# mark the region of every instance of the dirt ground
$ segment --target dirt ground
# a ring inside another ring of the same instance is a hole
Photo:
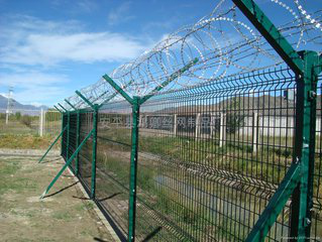
[[[19,154],[3,155],[7,152],[0,152],[0,231],[1,241],[104,241],[116,241],[116,237],[110,227],[104,225],[103,220],[97,215],[94,203],[87,198],[81,190],[71,174],[66,170],[62,176],[50,191],[49,196],[42,200],[39,197],[63,165],[63,161],[58,155],[47,158],[43,164],[38,164],[39,153],[34,151],[23,154]]]

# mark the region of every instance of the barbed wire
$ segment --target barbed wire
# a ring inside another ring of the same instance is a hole
[[[242,16],[237,10],[235,5],[225,0],[220,0],[211,13],[193,24],[187,25],[168,35],[160,41],[150,50],[144,52],[137,58],[114,69],[109,76],[130,95],[143,96],[151,93],[157,86],[161,86],[173,73],[186,66],[198,57],[198,62],[176,78],[171,84],[167,85],[164,90],[193,86],[202,82],[206,82],[233,74],[259,70],[269,67],[282,65],[284,63],[261,35],[252,27],[242,21]],[[290,20],[277,28],[296,49],[305,48],[317,48],[320,52],[322,41],[322,9],[309,14],[299,0],[294,0],[293,7],[281,0],[269,0],[273,4],[277,4],[281,11],[289,15]],[[123,99],[116,92],[102,77],[95,83],[80,90],[83,95],[92,103],[101,104],[108,101]],[[88,106],[77,94],[66,99],[78,109]],[[64,108],[71,110],[70,104],[65,103]],[[226,2],[229,6],[224,7]]]

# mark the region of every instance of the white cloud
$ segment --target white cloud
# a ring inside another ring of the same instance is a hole
[[[91,12],[97,9],[98,6],[97,5],[94,1],[86,0],[78,0],[76,3],[78,8],[83,11],[86,12]]]
[[[26,104],[38,103],[42,105],[50,105],[64,98],[67,94],[65,90],[61,87],[49,86],[47,87],[41,86],[39,87],[31,87],[26,89],[20,90],[14,92],[13,98],[21,103]]]
[[[105,61],[109,62],[118,61],[125,61],[136,57],[147,48],[147,44],[134,37],[128,36],[124,34],[108,32],[98,32],[94,33],[81,31],[82,27],[74,28],[78,22],[69,22],[63,23],[44,21],[30,17],[22,16],[23,22],[15,22],[3,31],[3,34],[0,34],[0,60],[1,64],[13,64],[32,65],[49,66],[58,64],[65,61],[70,61],[90,63],[98,61]]]
[[[42,103],[36,102],[31,102],[30,104],[34,106],[39,107],[43,105]]]
[[[28,73],[10,74],[0,74],[0,85],[5,85],[22,88],[22,87],[41,86],[46,86],[55,84],[60,83],[64,83],[68,82],[68,79],[63,75],[51,74],[47,74],[35,71],[33,71]]]
[[[104,32],[106,33],[85,33],[64,35],[46,34],[30,34],[24,44],[19,45],[9,49],[3,54],[1,60],[6,63],[12,63],[28,65],[51,65],[66,61],[92,62],[99,61],[106,61],[110,62],[115,61],[122,61],[134,58],[146,48],[136,41],[119,34]]]
[[[116,8],[111,10],[109,14],[108,15],[108,24],[111,25],[115,25],[121,23],[126,22],[134,18],[134,16],[129,14],[131,3],[130,1],[127,1],[122,3]]]
[[[75,86],[80,84],[74,84],[69,76],[60,74],[73,63],[116,62],[125,62],[136,57],[150,46],[154,42],[145,39],[120,33],[106,31],[102,32],[94,32],[84,31],[85,27],[82,23],[75,21],[58,22],[52,21],[46,21],[28,16],[16,15],[14,16],[1,16],[0,47],[0,92],[6,92],[6,87],[13,86],[15,90],[14,97],[18,102],[27,103],[52,104],[74,92]]]
[[[54,102],[58,97],[62,97],[66,95],[66,91],[62,84],[66,84],[69,81],[67,77],[63,75],[52,74],[48,74],[34,71],[34,72],[14,74],[0,74],[0,86],[12,86],[14,89],[14,96],[13,98],[20,102],[25,103],[37,102],[42,104],[46,104]]]
[[[72,14],[76,14],[91,13],[96,10],[98,9],[98,7],[97,2],[96,2],[92,0],[84,0],[70,1],[72,2],[66,4],[66,0],[51,0],[50,3],[53,8],[59,9],[59,11],[68,12],[66,13]]]

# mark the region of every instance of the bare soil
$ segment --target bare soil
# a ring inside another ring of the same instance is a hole
[[[66,170],[44,200],[40,200],[39,197],[63,165],[62,159],[57,156],[52,156],[46,159],[43,164],[37,164],[39,156],[31,155],[30,152],[24,155],[18,154],[4,155],[3,152],[0,156],[0,229],[1,241],[104,241],[116,241],[111,229],[106,227],[96,212],[95,204],[86,197],[79,187],[73,176]]]

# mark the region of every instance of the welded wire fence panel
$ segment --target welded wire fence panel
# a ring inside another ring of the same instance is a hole
[[[91,136],[85,143],[79,153],[79,174],[78,174],[80,179],[84,185],[87,191],[90,191],[91,186],[92,164],[92,145],[93,141]],[[84,112],[80,113],[80,141],[84,140],[85,138],[93,128],[93,112],[89,111],[90,112]]]
[[[77,148],[77,113],[71,113],[70,115],[69,126],[69,130],[68,128],[69,135],[68,140],[69,138],[68,153],[68,157],[71,157],[76,150]],[[70,166],[71,167],[73,172],[77,171],[76,170],[76,166],[75,164],[76,159],[73,159],[73,160]]]
[[[131,139],[131,125],[132,121],[131,117],[131,106],[126,102],[117,102],[105,105],[99,110],[98,121],[97,145],[96,178],[96,199],[104,209],[104,210],[113,220],[113,221],[124,234],[127,234],[128,222],[128,210],[129,188],[129,171],[130,161]]]
[[[278,69],[252,73],[218,80],[193,88],[156,95],[141,107],[138,174],[137,235],[138,240],[149,238],[161,241],[186,240],[191,241],[244,241],[279,185],[292,161],[295,120],[295,111],[296,87],[295,76],[287,69]],[[287,204],[282,216],[270,232],[268,239],[279,241],[289,233],[289,209]]]
[[[265,241],[289,241],[290,236],[289,231],[290,233],[291,213],[291,198],[289,198],[281,212],[274,223],[271,227]],[[288,224],[289,226],[286,225]]]
[[[315,162],[313,192],[313,204],[312,217],[311,240],[314,241],[322,241],[322,74],[320,74],[318,78],[317,87],[316,122],[316,132],[315,137],[316,141],[315,154]]]
[[[273,69],[220,79],[201,85],[176,91],[157,94],[141,106],[139,124],[139,144],[137,182],[136,240],[141,241],[244,241],[252,229],[280,184],[292,162],[294,153],[293,146],[296,132],[296,78],[289,69]],[[99,111],[98,117],[96,179],[96,200],[105,214],[109,217],[120,231],[126,236],[128,225],[129,174],[131,146],[132,108],[126,101],[105,104]],[[321,155],[321,105],[322,79],[320,75],[318,83],[314,181],[311,237],[313,241],[320,241],[322,228],[321,177],[322,162]],[[268,234],[267,241],[281,241],[288,238],[290,232],[291,206],[290,197]],[[89,193],[92,175],[93,141],[91,137],[85,144],[79,155],[79,178]],[[62,142],[62,155],[66,159],[72,155],[76,149],[77,133],[77,113],[63,114],[63,125],[70,124],[68,131],[64,132]],[[93,112],[88,111],[80,113],[80,141],[93,129]],[[70,167],[75,171],[75,160]]]
[[[62,157],[66,160],[67,156],[67,135],[68,131],[67,129],[63,132],[62,136],[61,147],[61,153]],[[67,124],[69,124],[68,121],[68,114],[65,113],[62,117],[63,127],[66,127]]]
[[[58,111],[48,110],[46,111],[44,111],[44,117],[43,134],[45,135],[58,136],[61,131],[61,115]]]
[[[39,135],[40,133],[40,117],[41,113],[40,110],[25,110],[15,109],[11,110],[9,115],[7,117],[5,109],[0,109],[0,135]]]
[[[6,109],[0,109],[0,135],[51,135],[55,136],[59,134],[61,130],[61,115],[58,111],[48,110],[35,110],[15,109],[11,110],[7,119],[6,114]]]

